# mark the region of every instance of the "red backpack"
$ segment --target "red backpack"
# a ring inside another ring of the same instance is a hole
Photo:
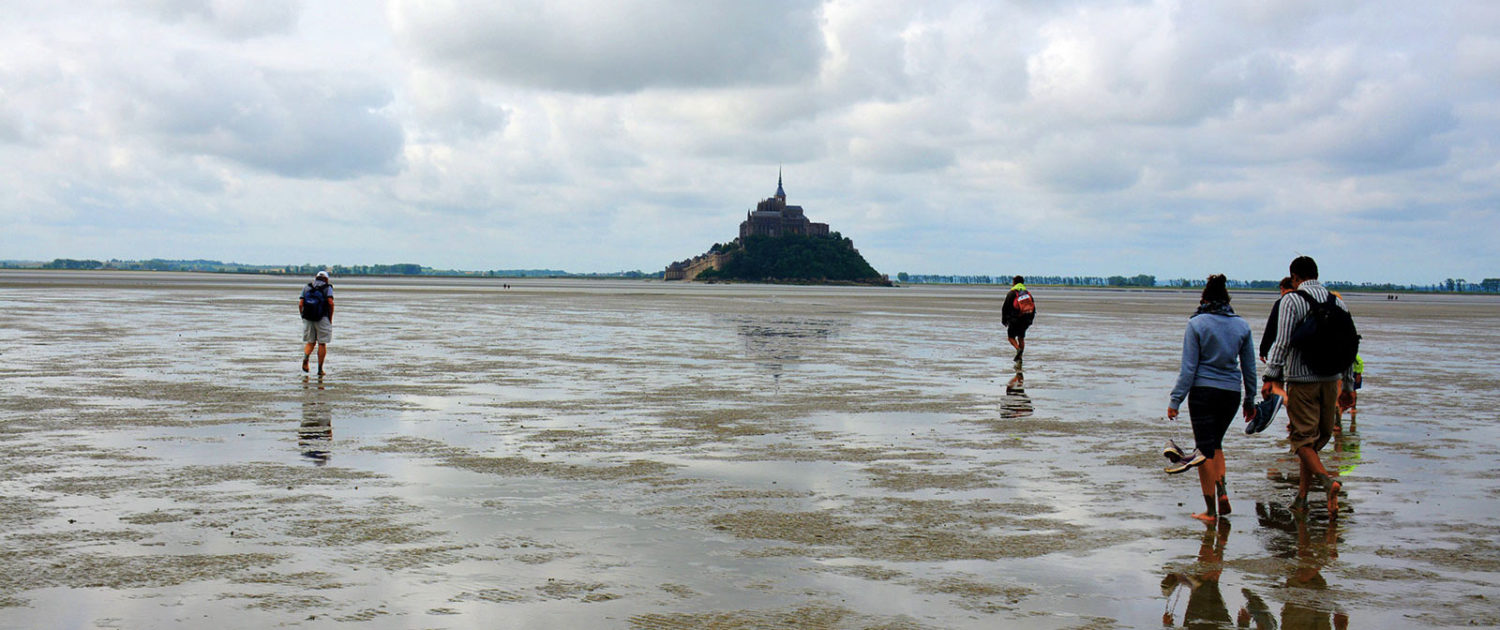
[[[1017,292],[1014,299],[1014,304],[1017,314],[1022,316],[1035,314],[1035,304],[1032,296],[1028,291],[1023,289]]]

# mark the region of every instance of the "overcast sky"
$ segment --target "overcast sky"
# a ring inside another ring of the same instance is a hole
[[[553,268],[575,271],[656,270],[734,237],[747,209],[772,194],[781,168],[789,201],[851,238],[875,267],[885,273],[1134,275],[1276,279],[1299,252],[1318,258],[1325,279],[1413,282],[1500,277],[1500,1],[1040,1],[565,0],[332,2],[313,0],[0,0],[0,259],[206,258],[257,264],[411,262],[458,269]]]

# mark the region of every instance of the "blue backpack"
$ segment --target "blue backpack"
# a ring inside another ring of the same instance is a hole
[[[326,289],[320,289],[314,288],[312,283],[308,283],[307,287],[302,293],[302,303],[301,314],[302,318],[311,321],[319,321],[328,314]]]

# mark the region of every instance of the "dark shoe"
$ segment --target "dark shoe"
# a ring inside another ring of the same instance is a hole
[[[1166,467],[1165,472],[1172,474],[1180,473],[1197,466],[1208,460],[1199,450],[1194,449],[1191,453],[1185,456],[1179,461]]]
[[[1254,418],[1248,423],[1245,429],[1245,434],[1254,434],[1263,431],[1272,421],[1277,413],[1283,407],[1283,401],[1281,396],[1277,394],[1272,394],[1255,406],[1256,413]]]
[[[1168,439],[1161,454],[1174,464],[1180,461],[1186,457],[1186,453],[1177,446],[1173,440]]]

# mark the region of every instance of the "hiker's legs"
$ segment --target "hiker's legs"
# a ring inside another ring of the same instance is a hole
[[[1220,516],[1231,514],[1231,506],[1228,498],[1226,474],[1226,461],[1224,451],[1220,449],[1211,461],[1215,469],[1217,508]]]
[[[1299,480],[1296,504],[1300,506],[1305,504],[1313,476],[1330,477],[1317,452],[1332,438],[1338,415],[1336,403],[1339,385],[1337,381],[1308,383],[1288,382],[1285,387],[1287,394],[1286,408],[1289,420],[1289,441],[1293,452],[1299,459]]]
[[[322,374],[327,352],[327,346],[323,343],[317,344],[318,364],[318,372]]]
[[[1195,513],[1190,516],[1201,521],[1210,522],[1215,521],[1218,515],[1217,504],[1218,468],[1214,461],[1222,456],[1221,450],[1198,466],[1200,486],[1206,509],[1200,513]]]
[[[1187,402],[1196,448],[1208,459],[1199,466],[1200,485],[1206,508],[1205,513],[1192,515],[1200,520],[1209,521],[1228,513],[1227,501],[1220,498],[1225,466],[1222,444],[1224,436],[1233,420],[1240,398],[1239,392],[1205,387],[1194,387],[1189,391]]]
[[[302,370],[305,372],[309,371],[309,359],[313,350],[314,344],[309,342],[304,344],[304,358],[302,364]]]

